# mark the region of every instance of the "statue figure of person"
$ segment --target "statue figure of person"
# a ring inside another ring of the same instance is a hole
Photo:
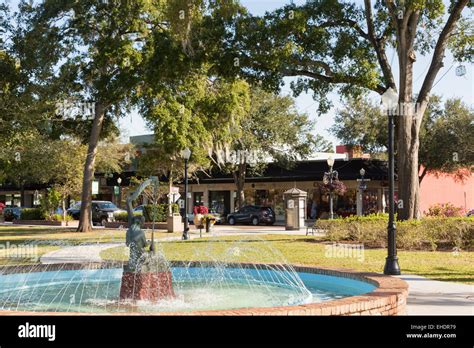
[[[130,249],[130,254],[128,266],[129,270],[134,271],[140,271],[140,266],[143,261],[143,257],[145,252],[145,248],[147,244],[146,237],[144,232],[140,226],[141,219],[137,216],[135,216],[132,221],[133,221],[132,225],[128,229],[126,235],[126,244]]]
[[[133,208],[133,201],[138,198],[141,193],[147,186],[152,185],[158,186],[158,181],[157,177],[150,177],[150,178],[141,183],[137,190],[128,195],[126,202],[126,206],[127,210],[129,227],[126,234],[126,245],[130,247],[130,254],[128,266],[128,270],[135,272],[141,272],[141,267],[147,257],[145,249],[147,243],[145,234],[141,227],[143,217],[134,215]]]

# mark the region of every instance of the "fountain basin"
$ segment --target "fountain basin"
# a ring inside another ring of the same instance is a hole
[[[217,267],[211,262],[171,262],[176,298],[171,301],[122,303],[119,299],[120,282],[124,263],[105,262],[93,264],[75,264],[12,266],[2,268],[0,278],[0,314],[101,314],[138,315],[143,314],[172,315],[345,315],[376,314],[389,315],[404,314],[407,294],[407,284],[400,279],[377,274],[356,272],[345,270],[303,266],[292,266],[305,287],[292,286],[294,282],[283,283],[278,279],[289,275],[280,273],[277,266],[270,264],[230,263]]]

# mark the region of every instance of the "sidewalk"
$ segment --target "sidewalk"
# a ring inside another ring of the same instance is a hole
[[[104,243],[102,244],[95,244],[66,247],[45,254],[40,258],[40,262],[44,264],[71,263],[82,263],[101,262],[100,252],[107,249],[118,246],[125,245],[122,243]]]
[[[456,283],[432,280],[418,275],[403,275],[397,277],[406,281],[409,285],[409,294],[407,304],[407,315],[474,315],[474,285]]]
[[[203,237],[210,236],[240,235],[268,235],[272,234],[281,235],[306,235],[306,227],[302,229],[298,230],[285,230],[285,226],[279,225],[268,226],[264,225],[252,226],[254,225],[214,225],[210,233],[206,233],[204,228],[202,232]],[[191,237],[195,236],[199,237],[199,230],[193,225],[189,225],[190,229]],[[315,235],[320,236],[325,234],[319,232],[315,232]]]

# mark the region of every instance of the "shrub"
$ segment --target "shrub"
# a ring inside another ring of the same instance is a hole
[[[127,222],[128,220],[128,213],[126,212],[118,212],[120,213],[115,213],[114,216],[115,221],[123,222]],[[140,215],[139,213],[138,215]]]
[[[461,218],[455,217],[426,217],[420,220],[401,221],[397,222],[397,247],[404,249],[428,249],[435,250],[440,247],[451,248],[455,247],[463,249],[469,249],[473,247],[474,233],[474,218],[470,217],[465,217]],[[385,214],[378,216],[356,217],[350,217],[342,219],[326,220],[321,220],[317,221],[316,226],[327,231],[326,238],[331,241],[350,241],[364,244],[368,247],[385,247],[387,244],[387,228],[388,218]]]
[[[459,217],[463,216],[465,212],[463,207],[457,207],[452,204],[448,202],[449,203],[439,204],[435,204],[430,207],[429,206],[428,212],[424,212],[426,216],[442,217]]]
[[[42,209],[38,208],[23,208],[21,211],[20,219],[23,220],[45,220],[46,216],[46,215]]]
[[[145,221],[148,222],[155,220],[155,222],[166,222],[166,221],[168,214],[169,205],[167,204],[153,204],[155,205],[149,204],[151,205],[145,205],[144,208],[144,213]],[[179,213],[179,205],[177,204],[172,204],[172,213],[174,214]]]
[[[114,214],[115,221],[122,222],[128,222],[128,213],[126,212],[119,212]],[[133,215],[136,216],[141,216],[143,215],[139,212],[134,212]]]
[[[55,210],[60,207],[61,203],[61,196],[59,192],[54,189],[50,188],[48,188],[45,193],[45,194],[40,196],[40,208],[45,216],[52,215],[53,215]]]
[[[67,214],[66,213],[65,220],[63,220],[64,216],[61,214],[52,214],[51,216],[47,217],[47,220],[52,221],[72,221],[73,219],[71,215]]]

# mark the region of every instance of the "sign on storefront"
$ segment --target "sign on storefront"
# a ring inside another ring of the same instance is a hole
[[[95,179],[92,183],[92,194],[94,195],[99,194],[99,181],[95,181]]]

